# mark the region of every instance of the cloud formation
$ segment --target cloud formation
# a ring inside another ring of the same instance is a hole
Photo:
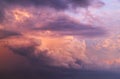
[[[5,30],[0,30],[0,39],[3,39],[14,36],[17,36],[22,35],[18,33],[13,31]]]
[[[1,4],[6,4],[6,3],[10,5],[17,5],[15,4],[19,5],[23,5],[26,6],[31,5],[38,6],[49,7],[57,9],[68,9],[70,7],[87,7],[88,6],[93,2],[95,1],[85,0],[21,0],[23,1],[15,0],[0,0]]]
[[[112,43],[107,44],[106,41],[100,42],[100,45],[98,45],[98,50],[93,50],[94,46],[90,49],[88,49],[89,44],[91,41],[90,42],[86,42],[86,40],[104,36],[107,32],[106,31],[103,27],[85,23],[80,22],[78,19],[75,19],[75,12],[72,17],[65,13],[67,11],[73,12],[73,9],[84,9],[87,11],[84,11],[87,12],[88,7],[95,3],[93,2],[96,1],[100,1],[98,0],[91,0],[93,1],[87,0],[0,0],[0,21],[2,26],[0,26],[0,40],[2,40],[2,42],[6,42],[7,40],[7,44],[3,44],[3,49],[4,47],[9,50],[9,53],[11,53],[16,57],[20,57],[20,61],[24,58],[29,64],[26,66],[29,68],[24,67],[16,66],[16,70],[11,71],[9,71],[18,74],[13,79],[19,76],[19,74],[22,79],[41,79],[39,78],[46,79],[50,79],[48,78],[57,79],[77,79],[81,78],[88,79],[90,78],[85,76],[88,74],[92,75],[97,73],[97,71],[93,72],[92,69],[101,68],[105,66],[106,68],[106,63],[107,63],[111,65],[111,63],[118,62],[120,61],[119,59],[117,59],[109,61],[104,61],[105,63],[101,63],[103,57],[93,54],[97,51],[97,52],[101,52],[102,48],[103,49],[111,50],[108,48],[114,47],[114,51],[120,47],[116,47],[118,42],[113,45],[112,45],[114,41],[110,42]],[[29,74],[25,77],[27,78],[22,78],[24,73],[26,70],[25,74]],[[97,76],[93,77],[89,76],[93,79],[98,79],[97,74]],[[90,17],[86,18],[84,18],[89,20],[93,19]],[[94,59],[95,55],[97,59],[101,58],[98,60]],[[31,77],[27,76],[32,74],[34,75]],[[110,78],[105,76],[103,79]],[[93,16],[92,15],[88,13],[88,16]],[[100,74],[104,72],[100,72],[99,75],[101,76]],[[108,45],[106,45],[102,44],[104,43]],[[12,75],[9,76],[12,78]],[[85,17],[86,17],[87,13],[85,15]],[[106,48],[103,46],[107,46]],[[5,28],[1,27],[4,26]],[[103,50],[102,53],[104,53]],[[1,42],[0,45],[2,44]]]
[[[74,8],[79,7],[88,7],[92,1],[88,0],[50,0],[52,1],[46,0],[34,0],[36,1],[30,0],[21,0],[23,1],[14,0],[8,1],[10,0],[0,0],[2,5],[4,5],[3,9],[1,9],[1,12],[5,12],[5,15],[1,14],[1,16],[5,16],[4,21],[1,25],[6,27],[5,29],[9,30],[11,32],[6,32],[2,33],[5,34],[0,38],[4,38],[3,40],[8,42],[4,45],[7,47],[15,54],[25,57],[32,62],[42,63],[41,64],[41,65],[48,64],[46,65],[56,67],[75,68],[82,68],[86,66],[87,63],[88,65],[88,60],[85,52],[86,50],[86,44],[84,40],[78,40],[73,36],[79,36],[83,38],[86,37],[98,37],[103,36],[107,33],[100,27],[94,26],[86,24],[83,24],[77,21],[73,18],[65,14],[63,10],[67,10],[70,7]],[[17,32],[21,34],[21,36],[12,37],[15,35],[14,31],[19,31]],[[5,36],[7,37],[12,36],[10,37],[12,38],[5,38]],[[59,9],[61,11],[58,11],[55,9]],[[55,10],[54,10],[49,8],[54,8]],[[0,29],[4,30],[4,27]],[[22,5],[26,5],[27,6],[22,6]]]
[[[73,35],[77,36],[81,36],[85,37],[83,36],[87,37],[102,36],[106,34],[105,32],[106,31],[99,27],[95,27],[90,25],[85,24],[87,25],[80,23],[73,21],[75,20],[70,20],[70,19],[66,17],[67,18],[61,17],[60,17],[58,18],[53,22],[48,23],[47,25],[39,28],[34,28],[34,30],[45,31],[50,31],[55,32],[62,35],[71,35],[75,36]]]
[[[39,63],[41,65],[46,65],[56,67],[74,68],[82,68],[84,65],[84,63],[87,63],[87,58],[85,54],[86,46],[85,47],[85,42],[83,41],[81,42],[77,40],[76,41],[72,38],[66,37],[58,38],[44,37],[40,37],[40,39],[36,39],[36,37],[29,38],[28,40],[24,39],[22,38],[24,37],[16,39],[16,43],[15,43],[11,41],[15,41],[15,39],[14,38],[10,39],[9,40],[7,45],[5,46],[8,47],[12,52],[13,50],[13,53],[24,57],[28,59],[31,63]],[[76,46],[75,44],[76,44],[78,43],[80,44]],[[61,42],[59,42],[59,39],[61,39]],[[73,47],[75,46],[76,48]],[[17,42],[18,41],[20,42]],[[64,45],[65,44],[67,45]],[[61,47],[62,46],[64,47]],[[70,49],[67,49],[68,48]],[[79,51],[80,50],[82,51]]]
[[[2,22],[5,18],[5,10],[10,8],[11,7],[19,6],[23,7],[21,6],[28,7],[32,6],[35,7],[44,8],[48,8],[58,10],[60,11],[72,9],[73,10],[76,8],[82,8],[80,7],[86,8],[93,4],[98,4],[96,3],[100,4],[99,3],[101,4],[100,0],[91,0],[93,1],[89,0],[20,0],[22,1],[16,0],[0,0],[0,21]]]

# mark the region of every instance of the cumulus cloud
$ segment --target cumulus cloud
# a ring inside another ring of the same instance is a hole
[[[10,38],[12,39],[7,40],[8,42],[9,43],[5,46],[8,47],[12,52],[13,50],[13,53],[24,57],[28,59],[31,63],[38,63],[40,65],[46,65],[56,67],[75,68],[83,68],[88,61],[86,56],[85,54],[86,48],[85,41],[80,41],[76,40],[71,37],[62,37],[58,38],[44,37],[40,37],[38,40],[38,37],[34,37],[30,38],[27,40],[28,39],[23,39],[23,37],[21,38],[17,38],[19,39]],[[13,41],[15,41],[15,39],[16,39],[16,40],[15,44]],[[79,43],[79,45],[75,45],[77,44]],[[58,40],[61,39],[61,41]],[[62,46],[64,47],[61,47]]]
[[[100,49],[104,48],[110,50],[115,50],[120,48],[120,45],[117,43],[120,43],[120,34],[115,34],[117,35],[112,35],[106,39],[105,39],[101,41],[100,40],[100,44],[99,42],[96,47],[98,47],[98,49]]]
[[[0,40],[2,40],[2,42],[7,42],[7,44],[2,45],[7,48],[11,52],[15,55],[20,56],[27,59],[32,65],[33,66],[31,69],[36,67],[35,71],[36,70],[40,68],[41,68],[40,71],[36,72],[37,73],[41,71],[41,70],[44,72],[40,72],[43,74],[45,71],[45,73],[49,71],[54,72],[53,68],[54,69],[58,70],[57,69],[61,70],[62,68],[65,69],[86,69],[91,67],[88,67],[91,62],[89,60],[87,55],[86,54],[86,41],[81,38],[87,37],[98,37],[103,36],[106,34],[105,30],[101,27],[81,23],[74,18],[67,15],[63,12],[69,9],[84,8],[90,7],[89,6],[95,1],[85,0],[20,0],[22,1],[16,0],[0,0],[0,18],[1,24],[0,29]],[[80,36],[82,37],[79,39],[75,38],[75,36]],[[37,67],[35,66],[33,65],[37,65]]]
[[[83,24],[77,21],[73,18],[65,14],[63,10],[67,10],[70,7],[74,7],[72,8],[79,7],[88,7],[91,2],[92,1],[86,0],[55,0],[50,0],[52,1],[44,0],[38,0],[34,1],[30,0],[23,1],[23,0],[19,2],[18,0],[10,0],[12,1],[7,0],[3,1],[1,0],[1,4],[5,6],[1,11],[5,12],[4,17],[5,15],[4,24],[0,24],[6,28],[1,28],[2,30],[5,29],[9,30],[10,32],[6,32],[2,33],[4,34],[1,38],[5,37],[6,35],[11,37],[12,38],[4,38],[3,40],[8,42],[4,46],[8,47],[13,53],[27,58],[28,59],[32,62],[43,63],[40,65],[46,64],[49,66],[59,67],[72,68],[82,68],[89,62],[85,53],[86,49],[86,44],[84,40],[78,40],[73,36],[90,37],[97,37],[105,35],[105,30],[99,27],[86,24]],[[21,36],[12,37],[15,35],[14,31],[20,32]],[[59,9],[62,11],[58,12],[55,10],[49,8],[51,8]],[[25,5],[29,5],[29,7],[27,6],[21,6],[22,4]],[[37,5],[39,7],[34,7]]]
[[[98,39],[100,40],[96,40],[90,41],[94,44],[88,46],[87,44],[88,48],[87,46],[87,55],[88,57],[91,61],[92,62],[98,66],[99,67],[110,69],[114,71],[117,71],[117,67],[119,70],[120,62],[120,53],[119,55],[120,49],[120,44],[119,46],[120,40],[119,35],[114,35],[116,36],[112,36],[102,39],[103,40]],[[95,52],[92,52],[93,51]]]
[[[73,12],[74,9],[84,9],[86,14],[84,15],[79,16],[80,18],[78,19],[80,19],[84,16],[91,16],[88,18],[84,18],[90,20],[95,21],[94,16],[91,18],[92,15],[88,13],[88,8],[92,5],[98,8],[105,4],[101,3],[98,1],[100,0],[91,0],[93,1],[87,0],[0,0],[0,55],[1,53],[5,53],[7,52],[2,50],[9,50],[7,54],[10,55],[15,55],[8,59],[15,57],[19,59],[15,59],[11,60],[11,62],[6,62],[8,63],[6,67],[12,62],[13,65],[8,66],[11,70],[9,75],[7,74],[3,75],[3,78],[0,77],[2,79],[6,79],[7,77],[15,79],[17,78],[24,79],[28,79],[26,78],[33,79],[68,79],[77,79],[81,78],[86,79],[92,78],[90,79],[96,79],[103,77],[102,79],[110,78],[113,79],[112,75],[113,76],[120,78],[119,75],[110,74],[109,78],[106,74],[108,75],[108,71],[104,75],[104,72],[95,71],[91,71],[91,70],[105,68],[109,67],[110,68],[114,66],[119,68],[120,61],[119,54],[120,49],[120,45],[118,45],[120,42],[119,37],[118,35],[117,39],[114,37],[107,39],[97,40],[97,44],[95,43],[96,41],[96,37],[104,36],[107,33],[105,29],[99,26],[92,25],[88,24],[85,22],[83,23],[76,19],[75,18],[77,14],[73,13],[72,16],[73,17],[69,16],[69,12]],[[24,65],[23,63],[30,63],[26,65],[24,66],[26,67],[21,67],[21,63]],[[3,62],[2,60],[6,60],[7,56],[4,57],[0,60]],[[90,45],[93,40],[94,42],[93,46]],[[17,63],[13,64],[17,60],[18,60],[17,67],[16,65],[16,64]],[[97,1],[100,3],[101,4],[96,6],[97,2]],[[10,67],[15,67],[15,71],[11,69],[12,68]],[[68,15],[64,12],[68,11]],[[0,76],[2,71],[0,69]],[[95,37],[94,39],[89,37]],[[90,76],[86,77],[86,74]],[[82,10],[79,12],[82,13]],[[82,19],[82,21],[86,21],[84,20]],[[22,59],[23,62],[21,62]],[[94,77],[92,76],[95,75]]]

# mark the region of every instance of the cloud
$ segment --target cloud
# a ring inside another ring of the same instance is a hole
[[[27,57],[32,56],[32,52],[33,54],[35,50],[34,46],[28,46],[30,47],[25,47],[15,48],[9,47],[9,49],[18,54],[22,56],[26,56]]]
[[[58,10],[61,11],[68,10],[72,8],[72,10],[75,10],[77,8],[81,8],[82,7],[86,8],[93,4],[97,4],[97,2],[100,3],[100,0],[91,0],[93,1],[89,0],[21,0],[23,1],[15,0],[0,0],[0,21],[3,22],[5,20],[6,16],[5,11],[17,6],[20,6],[25,8],[28,7],[34,7],[43,8],[47,8],[54,9],[58,11]]]
[[[86,45],[88,46],[87,49],[87,54],[89,60],[90,58],[91,62],[92,62],[100,68],[108,69],[109,71],[109,69],[115,71],[119,71],[120,61],[120,56],[119,51],[120,53],[120,44],[119,46],[120,40],[120,36],[119,34],[117,35],[111,35],[108,37],[103,39],[93,40],[87,41],[93,43],[91,44]]]
[[[84,66],[82,69],[68,68],[63,67],[65,66],[58,67],[60,66],[51,66],[47,64],[46,66],[46,59],[49,63],[55,62],[47,57],[48,55],[44,53],[49,52],[47,51],[42,51],[44,52],[38,55],[40,55],[39,58],[36,58],[35,55],[31,55],[34,50],[30,49],[33,48],[33,49],[36,48],[32,45],[28,45],[30,46],[20,46],[19,49],[16,45],[13,49],[12,47],[13,54],[16,54],[13,56],[17,56],[18,59],[18,55],[21,56],[22,56],[28,59],[27,63],[28,62],[32,61],[33,58],[37,59],[33,62],[35,63],[29,64],[25,67],[20,66],[16,67],[15,64],[13,70],[7,70],[3,72],[4,71],[0,71],[0,78],[3,79],[22,79],[20,78],[25,79],[50,79],[48,78],[57,79],[77,79],[81,78],[86,79],[102,79],[100,78],[104,79],[108,78],[109,79],[116,79],[114,78],[118,79],[120,78],[119,73],[100,70],[98,71],[90,69],[91,70],[87,69],[84,69]],[[84,64],[83,62],[79,60],[79,61],[75,62],[80,64],[80,65]],[[28,54],[25,55],[20,53],[24,53],[23,52]],[[19,63],[16,64],[24,64],[18,61]],[[57,61],[58,60],[60,59],[56,59],[56,61],[59,63],[61,63]],[[9,63],[8,66],[9,66],[10,62],[7,63]],[[55,51],[53,54],[56,53]],[[64,61],[66,61],[65,58]],[[12,69],[11,68],[11,67],[8,68]],[[75,46],[77,45],[76,43]],[[81,45],[80,47],[82,47]],[[78,53],[77,55],[79,55]],[[58,56],[60,55],[56,55]],[[55,57],[57,58],[59,57]],[[20,60],[22,60],[21,58]],[[45,62],[43,62],[44,60]],[[14,63],[13,61],[12,63]],[[21,47],[23,48],[20,48]],[[46,57],[48,58],[45,58]]]
[[[37,49],[35,48],[35,46],[27,46],[27,47],[22,46],[18,48],[18,47],[17,48],[16,47],[8,47],[14,54],[25,57],[30,63],[34,65],[34,64],[38,64],[41,68],[42,66],[50,66],[50,63],[52,63],[52,58],[50,58],[49,56],[47,56],[47,54],[49,51],[46,50],[39,50],[38,52]],[[37,55],[35,53],[40,53]],[[37,52],[36,51],[37,51]],[[53,66],[53,65],[52,66]]]
[[[2,13],[4,13],[0,8],[0,23],[2,23],[4,18],[4,14]]]
[[[32,30],[45,31],[50,31],[58,33],[56,34],[65,35],[72,35],[75,36],[73,35],[78,36],[89,37],[104,36],[106,33],[104,29],[99,27],[96,27],[89,25],[76,22],[73,20],[70,19],[72,18],[66,17],[62,18],[64,17],[60,17],[58,18],[54,21],[49,23],[45,26],[43,26],[39,28],[35,28]]]
[[[19,33],[7,30],[0,30],[0,39],[3,39],[14,36],[18,36],[22,34],[19,34]]]
[[[88,6],[93,2],[95,1],[85,0],[21,0],[23,1],[15,0],[0,0],[1,4],[6,4],[6,3],[10,5],[16,5],[16,4],[18,5],[22,5],[26,6],[31,5],[38,6],[49,7],[54,8],[58,10],[59,8],[59,10],[68,9],[70,6],[75,7],[87,7]]]
[[[56,38],[46,37],[42,37],[41,35],[39,39],[38,35],[36,36],[32,35],[35,36],[31,38],[25,37],[25,38],[28,38],[28,40],[26,39],[24,39],[24,37],[19,38],[14,38],[7,40],[8,42],[9,43],[5,46],[8,47],[14,54],[22,56],[26,58],[32,63],[38,63],[40,65],[44,65],[56,67],[75,68],[79,68],[77,69],[84,67],[86,62],[88,61],[86,56],[85,53],[86,48],[85,50],[86,45],[85,47],[85,42],[83,41],[74,40],[73,38],[65,37]],[[79,45],[76,46],[76,44],[78,44],[79,42]],[[59,43],[60,38],[61,40]],[[82,50],[79,52],[77,51]],[[16,42],[13,42],[14,41]],[[62,46],[64,47],[61,47]]]
[[[5,74],[0,70],[0,79],[20,79],[54,79],[77,79],[81,78],[86,79],[100,79],[98,78],[107,79],[105,78],[111,79],[115,79],[115,77],[119,79],[120,79],[120,76],[109,72],[91,71],[92,69],[96,69],[95,65],[96,67],[97,65],[99,70],[102,67],[102,68],[106,66],[106,63],[111,64],[116,63],[120,64],[120,59],[115,58],[110,60],[110,58],[107,59],[108,55],[110,54],[105,54],[103,49],[105,49],[105,51],[119,52],[119,50],[120,46],[116,46],[119,42],[119,40],[114,40],[118,42],[115,43],[110,37],[111,42],[107,43],[106,40],[100,43],[98,50],[92,50],[92,48],[88,49],[87,46],[89,47],[88,43],[92,43],[91,42],[86,42],[86,38],[85,40],[84,37],[98,37],[106,35],[106,30],[104,30],[104,28],[81,23],[75,20],[73,14],[72,18],[68,17],[65,13],[65,10],[80,8],[87,8],[94,3],[95,0],[41,0],[0,0],[0,21],[1,25],[6,27],[6,29],[10,29],[15,31],[6,30],[0,30],[0,40],[7,41],[7,45],[6,43],[3,48],[9,49],[8,54],[8,55],[13,54],[17,59],[12,59],[12,56],[8,59],[11,59],[11,62],[4,62],[9,64],[6,65],[11,69],[10,71],[6,69]],[[24,63],[30,62],[25,66],[22,61],[26,61]],[[76,38],[73,36],[80,36],[84,38]],[[102,61],[102,65],[101,67],[98,66],[101,61]],[[104,56],[108,61],[103,61]],[[0,52],[5,53],[2,48]],[[6,59],[9,56],[5,56],[6,58],[2,58],[7,61]],[[88,52],[89,50],[89,55],[85,52]],[[51,33],[53,36],[48,35]],[[0,63],[4,65],[5,67],[4,63]],[[2,75],[4,77],[1,77],[1,73]],[[95,45],[92,47],[95,48]],[[58,37],[56,36],[54,35],[58,35]],[[103,46],[108,46],[106,47]],[[100,53],[97,52],[102,52]]]
[[[62,13],[57,12],[53,10],[44,9],[46,10],[44,10],[33,8],[33,12],[32,13],[30,8],[27,8],[23,9],[23,7],[17,7],[19,8],[11,9],[7,12],[11,14],[6,15],[6,17],[11,17],[12,15],[12,18],[7,18],[8,22],[8,26],[6,23],[6,27],[11,29],[12,27],[12,29],[20,31],[20,32],[24,30],[34,31],[39,32],[39,33],[45,31],[43,32],[49,31],[53,33],[55,35],[53,36],[58,35],[65,36],[67,35],[72,36],[89,37],[98,37],[106,35],[106,30],[103,28],[102,27],[94,26],[86,24],[78,23],[80,22],[76,21],[77,20],[66,15],[62,12]],[[41,12],[37,12],[38,9]],[[9,22],[11,26],[9,28]],[[52,14],[51,16],[49,15]]]

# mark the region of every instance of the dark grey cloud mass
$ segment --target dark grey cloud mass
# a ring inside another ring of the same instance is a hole
[[[45,30],[56,32],[61,35],[72,35],[81,36],[90,37],[99,36],[97,37],[105,35],[106,33],[104,29],[99,27],[96,27],[89,25],[79,23],[69,20],[69,18],[65,18],[61,17],[62,18],[59,18],[53,22],[50,23],[46,26],[45,26],[38,28],[34,28],[34,30],[47,31]]]
[[[24,57],[28,59],[30,63],[31,61],[32,64],[36,64],[35,63],[41,66],[44,66],[42,65],[46,66],[51,62],[53,61],[48,57],[47,57],[46,53],[49,51],[45,50],[41,51],[43,50],[40,51],[36,51],[36,47],[35,49],[36,44],[35,44],[33,45],[32,45],[25,47],[24,46],[20,47],[9,47],[11,46],[7,47],[12,51],[13,51],[13,53]],[[37,56],[35,54],[36,52],[39,53]]]
[[[100,1],[98,0],[91,0],[93,1],[89,0],[0,0],[0,21],[3,21],[4,17],[3,19],[4,15],[4,11],[5,9],[10,7],[11,6],[16,6],[17,5],[26,7],[27,6],[38,6],[42,8],[43,7],[49,8],[53,8],[60,11],[65,10],[72,8],[74,9],[78,7],[85,7],[83,8],[88,7],[92,4],[90,3],[94,3],[94,1]]]
[[[8,47],[14,54],[22,56],[28,59],[28,61],[32,63],[33,64],[37,64],[41,67],[42,66],[50,66],[57,67],[53,65],[50,64],[53,63],[55,61],[57,60],[55,60],[47,54],[50,52],[50,51],[46,49],[45,50],[41,50],[37,51],[36,46],[36,44],[33,45],[28,46],[30,45],[26,46],[28,47],[23,46],[21,47],[22,46],[18,47],[14,47],[8,46]],[[81,65],[82,67],[83,69],[84,67],[84,62],[82,60],[78,59],[77,58],[75,63]],[[38,55],[35,54],[36,52],[37,54]]]
[[[45,6],[50,7],[57,9],[65,9],[69,8],[69,4],[70,5],[74,7],[85,7],[89,6],[91,2],[92,2],[94,1],[86,0],[0,0],[1,4],[3,4],[14,5],[12,4],[16,5],[14,4],[28,6],[29,5],[40,6],[44,6],[47,7]]]
[[[0,10],[0,23],[2,23],[4,18],[6,18],[4,16],[4,12],[1,8]]]
[[[94,2],[94,0],[90,1],[92,0],[0,0],[0,23],[2,23],[4,21],[5,17],[5,9],[10,7],[11,6],[16,6],[17,5],[26,7],[27,6],[38,6],[42,8],[43,7],[50,8],[54,8],[54,9],[62,11],[62,10],[66,10],[70,8],[73,8],[74,9],[78,7],[86,7],[90,6],[90,4]],[[99,0],[95,0],[97,1]]]
[[[0,39],[4,39],[12,36],[20,36],[21,34],[13,31],[5,30],[0,30]]]
[[[35,48],[34,46],[29,46],[27,47],[23,47],[15,48],[9,47],[10,51],[11,50],[16,54],[18,54],[22,56],[28,57],[32,56],[33,52],[34,54]]]
[[[28,67],[29,68],[26,68],[20,67],[15,70],[5,71],[0,71],[0,79],[120,79],[120,77],[119,73],[112,72],[100,70],[89,70],[82,68],[82,69],[66,68],[62,67],[58,67],[50,66],[45,63],[46,61],[51,62],[49,58],[48,58],[44,55],[46,51],[40,51],[44,53],[39,56],[40,59],[38,59],[33,55],[31,54],[35,54],[32,52],[35,52],[35,46],[31,46],[25,47],[24,46],[21,48],[10,48],[14,53],[22,56],[26,58],[30,61],[31,61],[35,63],[31,63]]]

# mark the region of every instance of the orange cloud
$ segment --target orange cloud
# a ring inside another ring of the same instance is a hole
[[[78,68],[82,66],[78,64],[76,64],[76,60],[81,60],[86,61],[87,58],[85,53],[86,49],[86,45],[84,39],[83,41],[79,41],[75,39],[73,38],[75,37],[61,37],[63,38],[59,37],[55,38],[51,37],[53,38],[49,37],[42,37],[41,40],[41,44],[42,45],[38,46],[38,50],[48,50],[48,51],[47,55],[53,59],[55,60],[53,61],[52,65],[61,66],[69,67],[71,65],[76,68],[78,67]]]
[[[53,60],[49,65],[53,66],[57,66],[69,68],[69,67],[76,68],[80,68],[83,66],[77,61],[81,62],[88,63],[88,60],[86,54],[86,42],[84,40],[80,40],[80,41],[75,38],[73,37],[75,36],[52,36],[51,37],[52,33],[51,31],[40,32],[32,31],[25,31],[27,32],[23,32],[21,36],[16,36],[7,38],[2,40],[2,44],[1,42],[0,44],[5,46],[6,47],[15,48],[15,49],[23,47],[24,48],[31,46],[34,46],[35,47],[35,51],[32,52],[35,57],[39,59],[39,55],[42,55],[40,54],[44,53],[44,55]],[[43,51],[44,51],[47,50],[46,54],[45,52],[40,52]],[[24,53],[28,53],[30,52],[26,52]]]
[[[103,41],[99,43],[95,46],[99,49],[100,49],[104,48],[111,51],[116,50],[120,48],[119,41],[120,43],[119,35],[115,36],[112,36],[109,38],[102,40]]]
[[[29,18],[33,16],[28,12],[23,9],[16,9],[12,11],[14,16],[15,20],[19,22],[23,22],[24,20]]]
[[[116,65],[114,64],[120,64],[120,58],[116,59],[106,60],[104,62],[108,65],[114,65],[112,64]]]

